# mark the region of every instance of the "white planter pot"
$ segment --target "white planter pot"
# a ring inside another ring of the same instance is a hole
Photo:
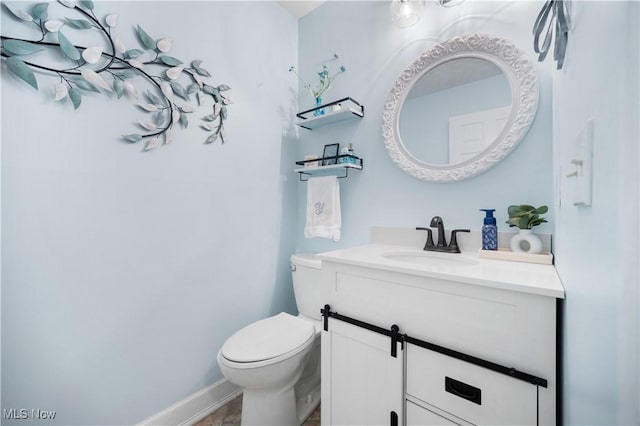
[[[514,235],[511,240],[510,245],[512,251],[522,253],[529,253],[534,254],[541,253],[542,249],[542,243],[539,237],[535,234],[533,234],[531,229],[520,229],[518,234]]]

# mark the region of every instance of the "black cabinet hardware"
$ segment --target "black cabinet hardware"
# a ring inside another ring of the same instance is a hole
[[[390,426],[398,426],[398,415],[395,411],[391,411],[390,414]]]
[[[445,376],[445,391],[479,405],[481,405],[481,389],[460,381]]]
[[[331,311],[330,305],[325,305],[321,311],[323,318],[324,330],[328,332],[328,319],[329,317],[390,337],[392,341],[391,352],[391,356],[396,356],[396,343],[400,341],[402,350],[405,342],[472,364],[476,365],[507,376],[538,386],[548,388],[548,380],[518,370],[512,367],[508,367],[460,352],[400,333],[398,325],[393,325],[390,330]]]

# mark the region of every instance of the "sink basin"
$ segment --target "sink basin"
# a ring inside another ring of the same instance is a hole
[[[454,266],[473,265],[477,263],[476,259],[457,253],[444,253],[424,251],[397,251],[393,252],[387,252],[382,254],[382,257],[391,260],[418,265],[431,266]]]

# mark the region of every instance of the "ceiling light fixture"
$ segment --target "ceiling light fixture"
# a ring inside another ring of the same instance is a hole
[[[421,18],[424,11],[425,4],[425,0],[392,0],[390,8],[393,24],[399,28],[408,28],[418,23]]]
[[[438,2],[441,6],[446,7],[451,7],[456,6],[464,2],[466,0],[438,0]]]
[[[425,6],[425,0],[392,0],[390,8],[393,24],[399,28],[408,28],[418,23],[423,15]],[[444,7],[454,7],[464,2],[466,0],[437,0],[438,4]]]

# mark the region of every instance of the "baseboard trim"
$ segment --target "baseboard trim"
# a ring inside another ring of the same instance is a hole
[[[225,379],[223,379],[189,396],[183,400],[155,415],[137,424],[137,426],[153,426],[166,425],[187,426],[192,425],[236,397],[242,393],[242,389]]]

